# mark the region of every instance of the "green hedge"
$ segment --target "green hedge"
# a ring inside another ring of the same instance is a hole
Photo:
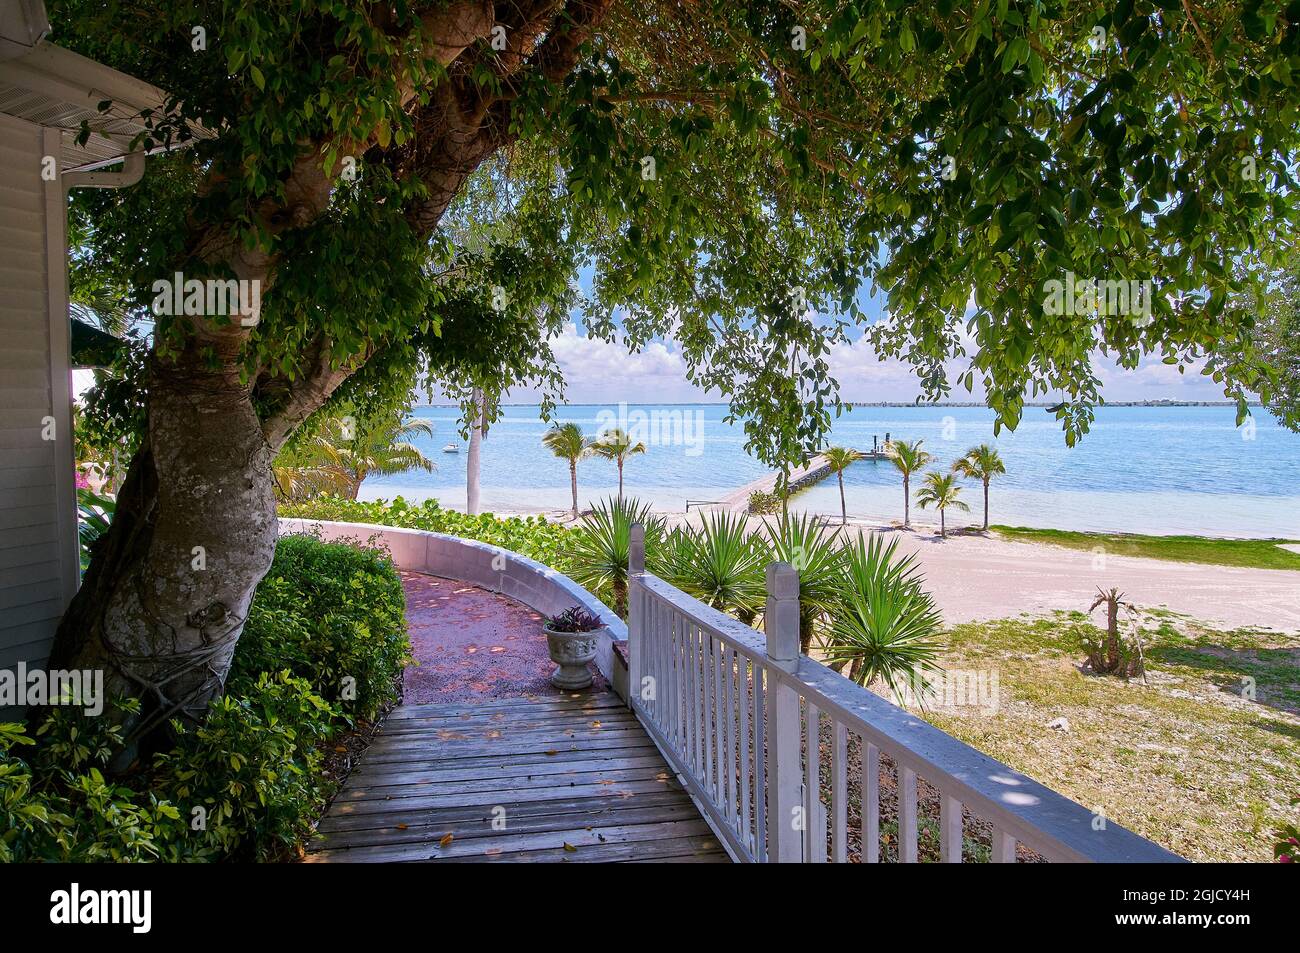
[[[401,581],[385,554],[357,545],[323,542],[310,536],[296,535],[280,539],[272,566],[258,588],[231,669],[227,689],[238,696],[264,672],[287,670],[308,682],[315,692],[348,714],[371,720],[383,706],[397,701],[398,680],[409,653],[404,620],[405,601]]]
[[[409,656],[400,579],[384,553],[299,536],[280,539],[271,570],[257,590],[223,698],[216,702],[203,726],[176,726],[175,746],[128,775],[111,779],[106,769],[109,756],[121,746],[121,730],[110,717],[89,718],[72,708],[53,708],[34,731],[23,725],[0,724],[0,861],[180,861],[273,859],[289,855],[302,843],[327,799],[331,783],[321,770],[321,746],[333,736],[396,699],[398,677]],[[116,704],[126,713],[138,710],[138,701],[127,699]]]
[[[572,533],[581,531],[549,522],[543,517],[498,517],[491,514],[472,516],[441,508],[434,499],[415,504],[398,497],[392,501],[368,502],[324,497],[304,502],[279,505],[279,515],[286,518],[367,523],[445,533],[500,546],[566,573],[574,568],[566,542]]]

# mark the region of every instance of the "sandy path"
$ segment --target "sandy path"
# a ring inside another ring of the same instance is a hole
[[[946,541],[910,532],[890,530],[905,537],[899,548],[917,552],[927,577],[927,583],[938,599],[946,620],[952,623],[1066,609],[1087,610],[1098,587],[1120,587],[1137,606],[1167,608],[1202,621],[1231,627],[1258,626],[1283,631],[1300,631],[1300,572],[1226,567],[1109,555],[1102,557],[1087,551],[974,536],[951,537]]]

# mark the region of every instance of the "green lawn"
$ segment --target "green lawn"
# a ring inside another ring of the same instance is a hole
[[[1100,546],[1113,555],[1145,557],[1173,561],[1256,568],[1300,570],[1300,554],[1282,549],[1279,543],[1300,543],[1296,540],[1276,539],[1264,540],[1222,539],[1194,536],[1153,536],[1080,532],[995,525],[990,528],[1003,538],[1016,541],[1046,543],[1075,549],[1090,550]]]
[[[993,714],[973,708],[932,709],[923,716],[946,731],[1086,806],[1192,860],[1271,860],[1272,834],[1282,819],[1296,819],[1290,800],[1300,794],[1300,636],[1250,629],[1216,631],[1167,611],[1144,616],[1143,629],[1149,683],[1081,674],[1078,634],[1091,623],[1079,612],[960,625],[945,634],[944,668],[997,671],[1001,701]],[[1069,720],[1069,732],[1046,727],[1059,716]]]

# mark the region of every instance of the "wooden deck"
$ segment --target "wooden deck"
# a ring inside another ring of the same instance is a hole
[[[521,698],[459,704],[408,705],[396,709],[323,818],[306,858],[307,862],[729,862],[729,858],[635,717],[613,694],[537,700]]]

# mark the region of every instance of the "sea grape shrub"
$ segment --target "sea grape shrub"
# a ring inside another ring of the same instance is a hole
[[[750,493],[748,500],[748,512],[753,515],[769,515],[777,513],[781,507],[781,499],[779,494],[757,490]]]
[[[540,516],[514,517],[499,517],[489,513],[475,516],[441,508],[434,499],[412,504],[399,497],[391,501],[353,501],[331,496],[298,503],[281,503],[278,510],[280,517],[375,524],[443,533],[495,545],[540,562],[567,574],[575,568],[567,550],[574,531],[553,523]]]
[[[332,735],[340,719],[339,713],[313,690],[309,683],[286,672],[261,674],[238,696],[227,695],[213,703],[207,721],[196,727],[175,726],[180,734],[176,749],[157,757],[155,787],[182,811],[193,849],[232,860],[274,860],[288,855],[310,832],[313,821],[324,807],[328,782],[320,770],[322,755],[318,746]]]
[[[557,615],[546,620],[546,626],[554,632],[574,633],[596,631],[604,625],[601,619],[579,606],[574,606]]]
[[[411,658],[405,620],[405,599],[400,578],[385,552],[368,546],[325,542],[312,536],[292,535],[280,538],[271,568],[256,590],[245,629],[237,647],[227,691],[237,696],[252,691],[262,673],[286,670],[310,684],[313,690],[351,719],[370,720],[399,697],[401,671]]]

